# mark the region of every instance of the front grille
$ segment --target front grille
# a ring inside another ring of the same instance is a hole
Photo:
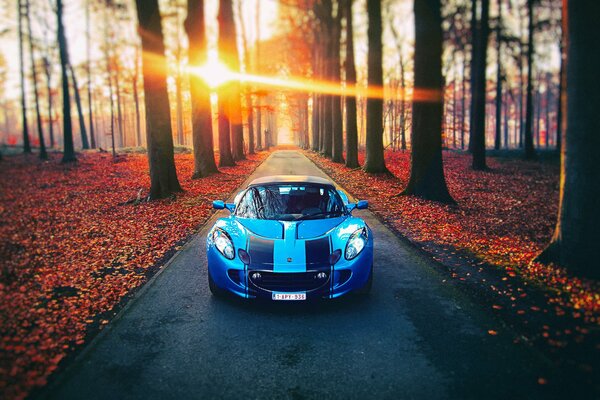
[[[269,291],[294,292],[295,291],[309,291],[321,288],[329,283],[329,271],[311,271],[296,273],[281,273],[270,271],[262,271],[250,270],[248,274],[249,281],[255,286],[261,289]],[[325,278],[318,278],[317,275],[321,272],[325,274]],[[260,278],[256,279],[252,276],[257,272],[260,274]]]

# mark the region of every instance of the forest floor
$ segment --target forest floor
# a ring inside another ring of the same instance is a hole
[[[449,190],[458,205],[450,206],[409,196],[399,196],[408,182],[410,169],[410,152],[386,151],[385,158],[390,174],[367,174],[361,169],[349,169],[314,152],[304,151],[307,156],[356,198],[369,200],[369,207],[381,220],[414,245],[429,253],[448,273],[448,282],[463,286],[503,321],[520,333],[514,340],[540,346],[556,359],[580,370],[592,383],[600,374],[600,283],[571,276],[563,269],[553,265],[543,265],[533,260],[549,242],[556,222],[559,192],[559,157],[540,157],[540,161],[526,161],[514,156],[514,152],[488,158],[489,171],[472,171],[471,156],[464,152],[444,151],[444,170]],[[365,155],[362,151],[358,161],[363,165]]]
[[[49,161],[41,161],[36,156],[13,155],[0,162],[0,329],[0,398],[24,398],[34,387],[44,385],[49,375],[107,323],[142,284],[148,281],[212,213],[212,200],[225,199],[241,184],[269,153],[262,152],[207,178],[192,181],[193,154],[175,154],[178,175],[184,192],[172,198],[153,202],[135,201],[146,197],[149,186],[148,163],[146,154],[121,154],[114,160],[109,153],[85,152],[78,155],[78,163],[60,165],[60,154],[51,152]]]

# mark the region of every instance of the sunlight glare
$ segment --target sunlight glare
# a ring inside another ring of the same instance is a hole
[[[204,64],[200,66],[188,66],[189,71],[203,79],[208,86],[212,89],[214,89],[230,81],[235,79],[237,75],[218,59],[218,54],[214,51],[208,51],[208,61]]]

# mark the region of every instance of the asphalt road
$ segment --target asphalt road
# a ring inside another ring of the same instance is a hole
[[[539,385],[539,377],[552,382],[552,373],[545,359],[533,350],[513,343],[513,333],[502,328],[492,314],[445,280],[445,274],[425,256],[400,240],[368,211],[356,212],[373,228],[375,243],[374,292],[366,299],[349,298],[313,304],[272,304],[216,299],[209,293],[204,240],[211,221],[175,257],[172,261],[128,306],[43,394],[43,398],[70,399],[88,399],[274,398],[281,399],[344,398],[436,399],[493,398],[555,398],[558,394],[552,384]],[[276,151],[248,179],[275,174],[326,175],[300,153],[293,151]],[[488,330],[498,331],[494,337]]]

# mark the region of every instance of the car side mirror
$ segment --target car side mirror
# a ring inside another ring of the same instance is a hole
[[[223,209],[227,209],[228,211],[233,212],[235,209],[235,204],[233,203],[225,203],[224,201],[220,200],[217,200],[213,201],[213,208],[219,210]]]
[[[346,205],[347,210],[351,213],[353,210],[358,209],[367,209],[368,207],[368,201],[364,200],[361,200],[356,203],[350,203]]]

